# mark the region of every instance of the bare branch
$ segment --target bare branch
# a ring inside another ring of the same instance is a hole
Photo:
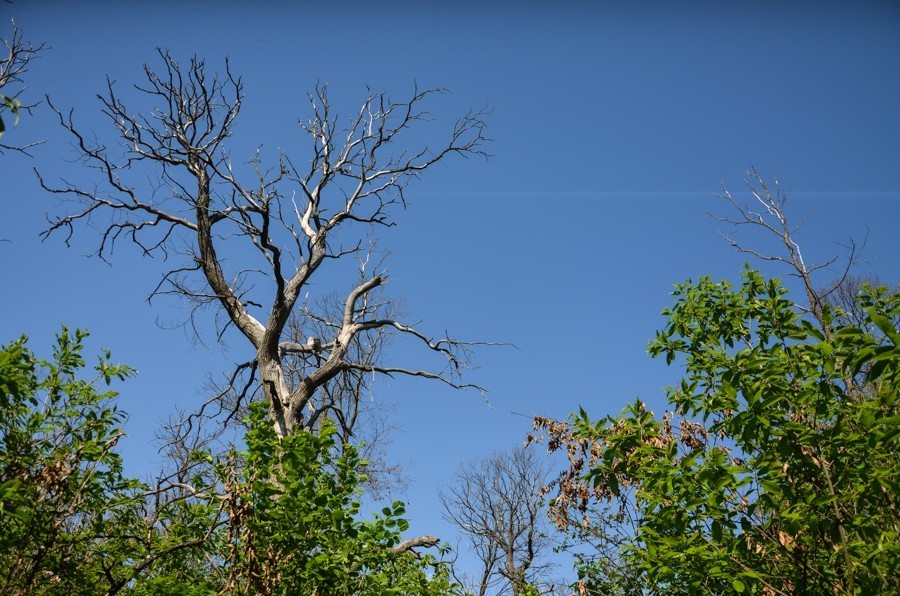
[[[364,371],[364,372],[384,374],[388,376],[392,376],[396,374],[408,376],[422,377],[428,379],[437,380],[455,389],[474,389],[478,391],[487,402],[486,389],[478,385],[469,383],[457,383],[446,377],[440,374],[419,370],[414,370],[392,367],[369,366],[352,363],[345,363],[344,367],[348,369]]]
[[[420,537],[405,540],[390,549],[394,553],[398,554],[410,551],[413,549],[422,547],[429,548],[437,546],[441,541],[438,537],[425,535]]]
[[[775,237],[784,248],[784,252],[780,254],[771,254],[741,244],[730,235],[719,230],[719,234],[739,251],[764,261],[782,263],[791,268],[791,275],[796,276],[802,281],[808,302],[808,306],[802,307],[814,316],[825,329],[826,326],[822,314],[823,296],[816,288],[812,276],[816,271],[830,268],[839,258],[835,257],[823,263],[808,265],[795,236],[796,232],[801,229],[803,222],[795,226],[790,224],[785,209],[788,197],[777,180],[773,192],[759,173],[751,169],[747,174],[745,184],[752,197],[761,208],[754,210],[749,206],[740,204],[723,183],[723,192],[717,197],[729,203],[739,217],[735,218],[707,213],[714,220],[735,227],[747,225],[762,229],[771,237]],[[841,277],[845,277],[857,262],[855,243],[851,240],[848,250],[847,264]]]
[[[7,109],[13,115],[14,124],[18,122],[20,112],[25,111],[30,114],[32,109],[36,104],[23,104],[19,99],[27,89],[24,83],[24,77],[28,70],[31,61],[38,57],[47,48],[44,43],[36,47],[25,41],[22,30],[11,20],[13,30],[11,36],[1,40],[6,55],[0,58],[0,112]],[[28,150],[45,142],[41,140],[22,145],[7,145],[0,142],[0,156],[7,150],[18,152],[31,157]],[[5,133],[6,123],[0,116],[0,138]]]

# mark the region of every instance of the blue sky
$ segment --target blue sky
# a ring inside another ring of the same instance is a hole
[[[161,45],[183,60],[196,53],[217,70],[227,55],[248,92],[230,151],[248,157],[259,145],[270,158],[280,146],[304,160],[296,118],[308,116],[305,93],[325,81],[336,104],[350,109],[363,99],[366,85],[403,97],[414,85],[447,87],[453,92],[433,104],[437,127],[469,109],[490,103],[491,160],[450,161],[411,187],[409,209],[397,214],[398,227],[379,232],[380,246],[391,252],[389,294],[403,298],[410,317],[434,334],[513,343],[518,349],[485,348],[470,379],[489,388],[490,408],[476,393],[455,393],[440,385],[402,379],[378,385],[378,399],[396,404],[393,456],[413,482],[406,494],[414,532],[455,538],[440,518],[436,491],[461,461],[520,443],[534,414],[563,417],[581,405],[595,417],[614,412],[638,395],[662,410],[662,390],[679,372],[645,356],[673,283],[701,275],[735,279],[745,258],[728,247],[705,212],[728,212],[713,196],[723,181],[743,200],[742,173],[752,165],[768,180],[778,177],[791,195],[790,214],[808,221],[798,237],[809,259],[823,261],[842,250],[835,243],[868,236],[866,269],[895,284],[900,276],[900,109],[900,7],[888,2],[824,3],[653,2],[605,3],[411,3],[167,2],[142,3],[22,1],[0,5],[5,37],[12,16],[31,41],[51,46],[28,73],[27,99],[48,94],[60,108],[73,108],[81,127],[111,141],[95,101],[109,75],[124,94]],[[123,243],[109,265],[83,256],[96,246],[90,230],[81,230],[68,250],[58,237],[39,242],[46,215],[62,211],[36,184],[32,165],[47,177],[80,176],[67,140],[48,110],[41,106],[3,137],[8,144],[48,138],[31,159],[9,153],[0,158],[5,200],[0,249],[0,337],[5,342],[25,332],[38,348],[48,345],[60,323],[92,329],[94,345],[107,347],[142,373],[123,387],[122,405],[131,415],[124,455],[135,474],[150,471],[157,456],[148,441],[173,406],[196,407],[205,373],[222,371],[249,353],[241,337],[231,337],[228,349],[193,344],[183,330],[163,330],[157,323],[179,317],[178,304],[145,302],[164,264],[142,257]],[[406,358],[409,350],[400,344],[393,358]]]

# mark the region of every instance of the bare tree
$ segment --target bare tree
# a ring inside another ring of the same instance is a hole
[[[848,253],[845,265],[837,271],[837,278],[827,290],[820,289],[813,278],[816,272],[822,270],[832,271],[841,256],[836,256],[823,263],[807,263],[795,235],[803,226],[803,220],[796,224],[789,221],[785,207],[788,196],[776,178],[773,191],[758,172],[750,169],[744,182],[757,206],[742,205],[724,185],[720,198],[730,203],[737,216],[720,216],[708,214],[717,221],[735,227],[748,226],[765,231],[765,237],[776,240],[780,248],[775,248],[770,252],[750,247],[737,241],[732,235],[719,231],[720,235],[739,251],[750,255],[762,261],[780,263],[788,266],[790,275],[801,281],[808,303],[804,305],[798,305],[802,310],[811,314],[820,324],[826,333],[830,334],[830,327],[823,318],[823,307],[829,296],[844,285],[857,261],[857,246],[853,240],[845,247]]]
[[[29,67],[30,62],[37,57],[45,48],[44,43],[36,47],[25,40],[22,30],[11,20],[13,30],[11,36],[2,39],[4,57],[0,59],[0,106],[0,110],[8,109],[17,123],[20,111],[30,111],[34,104],[22,104],[19,98],[26,89],[23,78]],[[28,149],[42,143],[38,141],[23,146],[7,145],[0,142],[0,155],[7,150],[17,151],[28,155]],[[0,138],[4,134],[6,124],[0,116]]]
[[[547,480],[548,468],[546,462],[538,458],[534,451],[519,447],[508,452],[497,453],[488,458],[462,466],[454,474],[452,484],[439,495],[444,508],[444,518],[456,526],[467,539],[474,555],[482,563],[479,577],[466,581],[476,593],[482,596],[488,593],[520,595],[528,584],[550,592],[554,588],[546,582],[544,575],[552,565],[541,559],[551,545],[547,533],[546,514],[541,491]]]
[[[856,298],[866,287],[875,288],[880,286],[887,287],[892,293],[896,293],[896,285],[889,284],[876,275],[864,273],[856,274],[852,272],[835,280],[818,290],[823,299],[831,308],[835,321],[838,325],[849,324],[865,329],[871,324],[867,322],[866,314]]]
[[[145,65],[145,83],[135,86],[143,98],[153,100],[152,111],[137,113],[127,108],[111,81],[102,100],[103,112],[119,135],[118,147],[95,144],[78,131],[72,116],[55,109],[62,125],[71,133],[85,165],[100,173],[96,188],[86,188],[65,182],[59,188],[38,177],[45,190],[72,199],[73,210],[53,220],[44,234],[64,233],[67,243],[76,225],[108,217],[95,255],[108,259],[117,241],[127,239],[148,255],[169,255],[182,249],[184,263],[164,274],[153,295],[174,294],[190,302],[193,314],[210,305],[221,317],[220,337],[232,325],[252,345],[253,357],[238,365],[213,403],[239,386],[239,395],[247,397],[259,382],[278,435],[315,428],[323,416],[335,410],[332,400],[316,400],[316,393],[344,372],[416,376],[441,381],[454,388],[481,388],[460,382],[458,375],[469,365],[471,343],[428,336],[415,326],[382,314],[369,297],[387,281],[385,271],[369,271],[362,241],[353,242],[353,226],[392,226],[392,209],[404,204],[407,184],[450,156],[485,156],[485,110],[467,113],[455,123],[443,144],[433,147],[405,143],[408,130],[429,121],[423,104],[443,90],[414,90],[409,101],[393,101],[388,95],[369,93],[357,112],[342,124],[334,114],[324,84],[309,96],[313,116],[299,124],[309,140],[309,160],[300,166],[283,152],[272,166],[266,166],[258,152],[245,167],[233,164],[225,145],[242,108],[243,85],[226,64],[224,76],[209,75],[202,60],[193,58],[185,69],[165,51],[159,52],[163,65],[159,73]],[[355,255],[360,259],[362,280],[345,293],[336,319],[319,313],[325,335],[300,342],[286,340],[287,326],[316,273],[324,264]],[[436,370],[380,366],[352,348],[362,333],[390,333],[409,338],[442,357],[444,367]],[[304,375],[291,384],[288,361],[304,360]],[[143,188],[139,182],[151,174],[158,182],[156,189]]]

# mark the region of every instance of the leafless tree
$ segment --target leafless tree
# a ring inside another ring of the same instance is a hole
[[[876,275],[865,273],[850,273],[819,289],[819,293],[830,307],[838,325],[849,324],[865,329],[871,324],[866,321],[866,314],[856,299],[865,287],[874,288],[881,286],[888,287],[892,294],[896,292],[896,286],[888,283]]]
[[[823,307],[831,294],[844,286],[858,260],[857,246],[852,238],[846,248],[847,252],[845,265],[834,270],[842,256],[835,256],[823,263],[807,263],[795,235],[804,225],[803,219],[796,224],[790,222],[785,206],[789,197],[776,178],[773,190],[757,171],[751,170],[746,173],[745,185],[754,201],[755,206],[741,204],[723,184],[723,192],[718,196],[729,203],[737,215],[727,216],[709,215],[715,220],[735,228],[747,226],[764,231],[767,238],[775,240],[777,244],[771,251],[754,248],[738,242],[732,234],[719,231],[720,236],[727,240],[736,250],[751,255],[759,260],[787,265],[790,276],[798,278],[801,282],[807,298],[807,304],[798,306],[817,320],[827,334],[831,332],[823,317]],[[817,285],[813,275],[822,270],[829,271],[838,278],[825,290]]]
[[[30,64],[45,48],[44,43],[36,47],[25,40],[22,30],[12,21],[12,35],[2,39],[4,57],[0,61],[0,111],[7,109],[11,112],[16,122],[20,111],[30,111],[34,104],[23,104],[19,99],[25,90],[24,77],[28,70]],[[0,144],[0,155],[7,150],[16,151],[27,155],[29,149],[43,142],[37,141],[23,146]],[[6,123],[0,116],[0,136],[3,135]]]
[[[393,208],[404,204],[407,184],[450,156],[485,156],[485,110],[470,112],[458,120],[437,148],[406,143],[407,131],[430,120],[422,105],[443,90],[415,90],[406,102],[370,92],[358,110],[343,123],[333,112],[324,84],[309,96],[312,116],[299,124],[309,140],[309,160],[302,166],[283,153],[268,167],[258,152],[244,167],[233,163],[225,145],[242,108],[243,85],[226,64],[224,75],[208,75],[204,62],[194,57],[184,69],[168,52],[160,51],[161,71],[144,66],[145,82],[135,86],[141,98],[153,100],[152,110],[139,113],[128,108],[111,81],[102,100],[103,112],[119,136],[117,147],[90,142],[76,127],[72,113],[56,110],[61,124],[71,133],[85,165],[99,172],[97,186],[86,188],[63,181],[58,187],[38,175],[44,189],[70,199],[71,211],[53,220],[44,234],[62,233],[68,243],[76,224],[106,220],[95,255],[108,259],[118,240],[127,239],[145,254],[166,256],[181,250],[185,261],[162,277],[153,295],[174,294],[188,301],[195,311],[211,305],[221,317],[220,337],[232,325],[252,345],[253,355],[237,367],[213,403],[240,385],[239,394],[246,397],[259,382],[277,433],[281,436],[302,429],[314,429],[324,415],[335,410],[331,400],[317,400],[315,393],[346,372],[416,376],[441,381],[454,388],[481,388],[460,382],[458,375],[469,365],[471,343],[427,336],[414,325],[383,315],[371,299],[373,290],[387,282],[385,271],[370,271],[362,240],[354,241],[354,227],[391,226]],[[363,278],[344,295],[337,319],[319,313],[325,337],[310,337],[304,344],[285,337],[289,322],[321,266],[354,256],[358,257]],[[434,370],[385,366],[355,358],[354,343],[363,333],[391,333],[411,339],[443,358],[444,367]],[[291,385],[288,361],[304,360],[304,376]],[[144,188],[148,174],[157,178],[157,188]]]
[[[546,581],[545,573],[553,566],[542,559],[551,546],[541,488],[546,484],[548,471],[546,462],[538,458],[534,451],[520,447],[507,452],[501,452],[459,468],[453,477],[452,484],[439,495],[444,508],[444,518],[456,526],[468,541],[472,553],[481,563],[481,573],[477,578],[465,580],[478,595],[510,593],[514,595],[522,594],[528,584],[546,592],[552,591],[553,587]]]

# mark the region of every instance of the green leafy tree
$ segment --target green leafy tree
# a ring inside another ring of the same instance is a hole
[[[355,448],[347,447],[335,458],[336,429],[329,422],[324,425],[319,434],[299,433],[279,439],[268,419],[265,405],[258,401],[252,408],[245,455],[233,453],[221,468],[230,523],[222,535],[223,557],[229,561],[228,590],[236,593],[259,594],[370,594],[441,593],[450,589],[446,568],[440,566],[432,576],[425,573],[433,559],[429,556],[419,560],[411,551],[397,549],[401,542],[400,533],[408,529],[403,503],[397,501],[367,522],[359,519],[359,485],[365,480],[359,471],[363,465]]]
[[[123,476],[121,457],[113,450],[121,437],[122,412],[114,406],[114,391],[100,391],[98,387],[133,374],[127,366],[112,364],[105,352],[95,367],[96,378],[89,380],[78,377],[85,364],[81,351],[86,332],[61,329],[51,361],[37,359],[28,349],[25,336],[0,350],[0,482],[0,580],[6,593],[102,593],[107,588],[103,570],[102,554],[123,549],[114,543],[120,533],[111,520],[133,505],[133,495],[139,484]]]
[[[583,410],[568,423],[539,418],[536,422],[550,436],[550,448],[567,448],[572,464],[560,478],[553,508],[554,520],[581,543],[578,587],[585,593],[734,593],[773,594],[816,593],[863,594],[890,593],[900,589],[896,571],[900,566],[900,458],[898,452],[897,380],[900,373],[900,294],[867,286],[856,299],[861,324],[843,316],[838,326],[827,302],[811,321],[798,312],[780,283],[747,269],[739,288],[705,278],[677,286],[675,304],[665,311],[669,321],[650,344],[650,353],[672,363],[684,359],[685,377],[666,394],[673,410],[658,418],[638,400],[620,414],[593,422]]]
[[[352,445],[336,450],[336,428],[327,421],[319,433],[299,433],[279,438],[268,420],[264,402],[251,404],[245,452],[233,449],[213,463],[218,479],[214,487],[188,489],[197,514],[216,517],[218,523],[203,522],[170,527],[171,540],[184,541],[214,525],[217,529],[200,547],[214,564],[205,568],[196,566],[199,558],[187,566],[193,572],[204,571],[209,593],[256,594],[366,594],[453,593],[448,567],[435,561],[431,555],[417,555],[413,549],[417,546],[431,546],[437,541],[402,543],[400,534],[408,528],[403,504],[397,501],[367,522],[360,519],[359,486],[366,480],[360,471],[365,465]],[[186,568],[165,560],[138,589],[138,593],[159,593],[184,584]],[[203,501],[215,506],[204,508]],[[191,581],[199,586],[196,575]]]

